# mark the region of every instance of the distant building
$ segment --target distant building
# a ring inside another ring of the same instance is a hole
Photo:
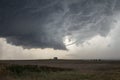
[[[58,57],[55,57],[52,59],[57,60],[58,60]]]

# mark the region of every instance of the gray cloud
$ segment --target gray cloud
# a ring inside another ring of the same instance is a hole
[[[2,48],[2,44],[0,42],[0,58],[1,58],[3,53]]]
[[[0,37],[4,37],[6,38],[8,43],[10,43],[14,45],[18,45],[22,46],[26,48],[50,48],[66,50],[66,46],[63,42],[63,38],[66,36],[72,36],[70,37],[76,39],[76,44],[81,43],[95,36],[96,35],[106,36],[109,32],[111,28],[111,26],[113,22],[113,17],[112,17],[117,10],[118,12],[120,7],[119,5],[119,1],[117,0],[99,0],[101,1],[95,0],[47,0],[0,0]]]

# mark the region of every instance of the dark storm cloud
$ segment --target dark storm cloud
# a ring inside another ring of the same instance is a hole
[[[75,39],[76,39],[76,43],[81,43],[91,38],[96,35],[106,36],[109,32],[111,28],[111,24],[113,23],[113,17],[114,12],[119,11],[120,6],[119,5],[119,1],[115,0],[0,0],[0,37],[4,37],[7,39],[8,43],[10,43],[14,45],[20,45],[27,48],[48,48],[61,49],[65,50],[67,48],[66,47],[63,42],[63,38],[66,36],[70,36]]]

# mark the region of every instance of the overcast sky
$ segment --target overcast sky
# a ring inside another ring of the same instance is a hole
[[[0,59],[50,59],[54,57],[57,57],[63,59],[120,59],[120,33],[119,35],[120,29],[120,0],[0,0]]]

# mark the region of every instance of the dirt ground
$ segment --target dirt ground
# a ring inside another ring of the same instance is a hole
[[[119,68],[120,70],[120,61],[110,60],[3,60],[1,61],[0,62],[0,63],[7,64],[11,64],[26,65],[35,65],[42,66],[55,67],[64,68],[68,68],[76,70],[85,71],[90,71],[103,70],[101,69],[106,70]]]
[[[106,60],[1,60],[0,63],[0,80],[120,80],[120,61]]]

